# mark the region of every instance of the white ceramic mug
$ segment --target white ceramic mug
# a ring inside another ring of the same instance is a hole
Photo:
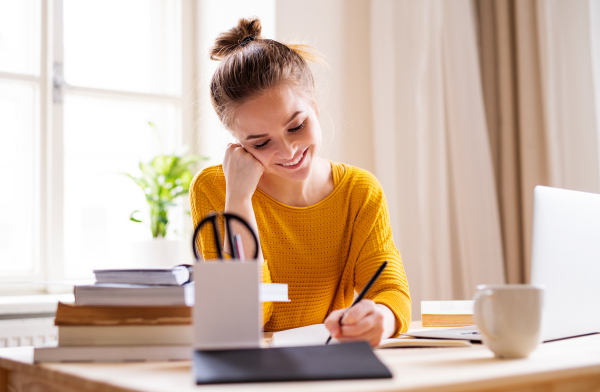
[[[481,333],[484,344],[499,358],[524,358],[534,351],[540,342],[540,335],[542,318],[543,288],[538,286],[519,284],[512,285],[480,285],[474,297],[474,320]]]

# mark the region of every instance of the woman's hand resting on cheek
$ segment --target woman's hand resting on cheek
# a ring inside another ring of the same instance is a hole
[[[265,170],[264,166],[253,155],[249,153],[239,144],[230,144],[226,150],[223,163],[223,169],[226,181],[225,212],[233,213],[246,220],[256,233],[258,233],[258,228],[252,204],[252,197],[257,187],[259,181]],[[237,222],[233,222],[231,227],[234,232],[241,234],[245,255],[253,255],[256,250],[253,245],[253,239],[250,233]],[[231,254],[229,241],[225,241],[223,251],[228,254]],[[257,259],[262,262],[263,260],[261,250],[259,246]]]
[[[250,153],[249,153],[239,144],[230,144],[226,150],[223,163],[223,169],[226,180],[227,190],[226,195],[227,199],[236,201],[237,202],[250,200],[256,189],[259,181],[265,170],[264,166]]]
[[[373,347],[379,345],[381,339],[389,337],[394,331],[386,331],[386,326],[390,320],[393,326],[396,319],[385,320],[390,317],[394,317],[393,313],[384,305],[378,304],[368,299],[363,299],[351,308],[335,310],[327,317],[324,324],[331,334],[332,338],[342,341],[353,341],[362,340],[366,341]]]

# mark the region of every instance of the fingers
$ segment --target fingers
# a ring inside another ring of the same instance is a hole
[[[232,146],[235,147],[244,147],[240,144],[242,143],[236,142],[238,143],[228,143],[227,148],[228,146],[228,148]]]
[[[344,313],[346,309],[340,309],[332,312],[327,318],[324,323],[326,327],[330,332],[331,336],[334,338],[338,338],[341,332],[340,325],[340,320]]]
[[[373,346],[378,345],[382,337],[384,330],[384,314],[379,310],[374,302],[370,300],[362,300],[354,306],[348,309],[344,309],[333,311],[325,321],[325,325],[331,333],[332,337],[341,341],[349,341],[364,340],[369,342]],[[340,327],[340,319],[342,324]]]
[[[225,156],[225,160],[238,159],[242,159],[242,160],[250,158],[253,163],[259,163],[264,172],[264,167],[260,161],[251,153],[246,150],[241,144],[237,143],[229,143],[226,149]]]
[[[383,316],[380,312],[375,312],[369,314],[360,320],[356,324],[348,325],[342,324],[341,331],[341,336],[348,338],[357,338],[362,336],[367,335],[373,332],[379,333],[380,336],[383,332]]]
[[[376,307],[375,303],[371,300],[363,299],[354,306],[348,309],[345,315],[342,319],[342,324],[346,325],[350,325],[355,324],[362,319],[371,313],[376,311]]]
[[[229,143],[226,149],[226,153],[227,152],[231,153],[241,148],[242,150],[243,148],[244,147],[240,144],[236,143]]]
[[[358,340],[366,341],[373,347],[379,345],[384,331],[383,320],[383,315],[379,312],[375,312],[370,314],[355,324],[350,326],[344,325],[341,327],[341,331],[336,339],[342,342],[351,341],[360,341]]]
[[[223,161],[223,170],[227,186],[227,198],[230,200],[247,200],[251,198],[256,189],[261,177],[266,170],[264,164],[252,154],[247,152],[242,145],[235,143],[230,143],[227,147]]]

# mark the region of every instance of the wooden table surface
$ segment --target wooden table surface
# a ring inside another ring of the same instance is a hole
[[[133,363],[65,363],[33,365],[33,347],[0,348],[0,391],[17,392],[148,391],[274,391],[387,391],[600,391],[600,334],[542,344],[528,359],[504,360],[495,359],[490,351],[481,345],[465,348],[437,348],[376,350],[378,357],[387,365],[394,375],[393,379],[313,382],[301,382],[194,386],[190,361]]]

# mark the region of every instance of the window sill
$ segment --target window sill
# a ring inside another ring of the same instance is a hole
[[[0,319],[17,319],[22,318],[53,317],[55,313],[58,302],[74,302],[74,298],[73,294],[45,294],[41,295],[4,296],[0,298]]]

